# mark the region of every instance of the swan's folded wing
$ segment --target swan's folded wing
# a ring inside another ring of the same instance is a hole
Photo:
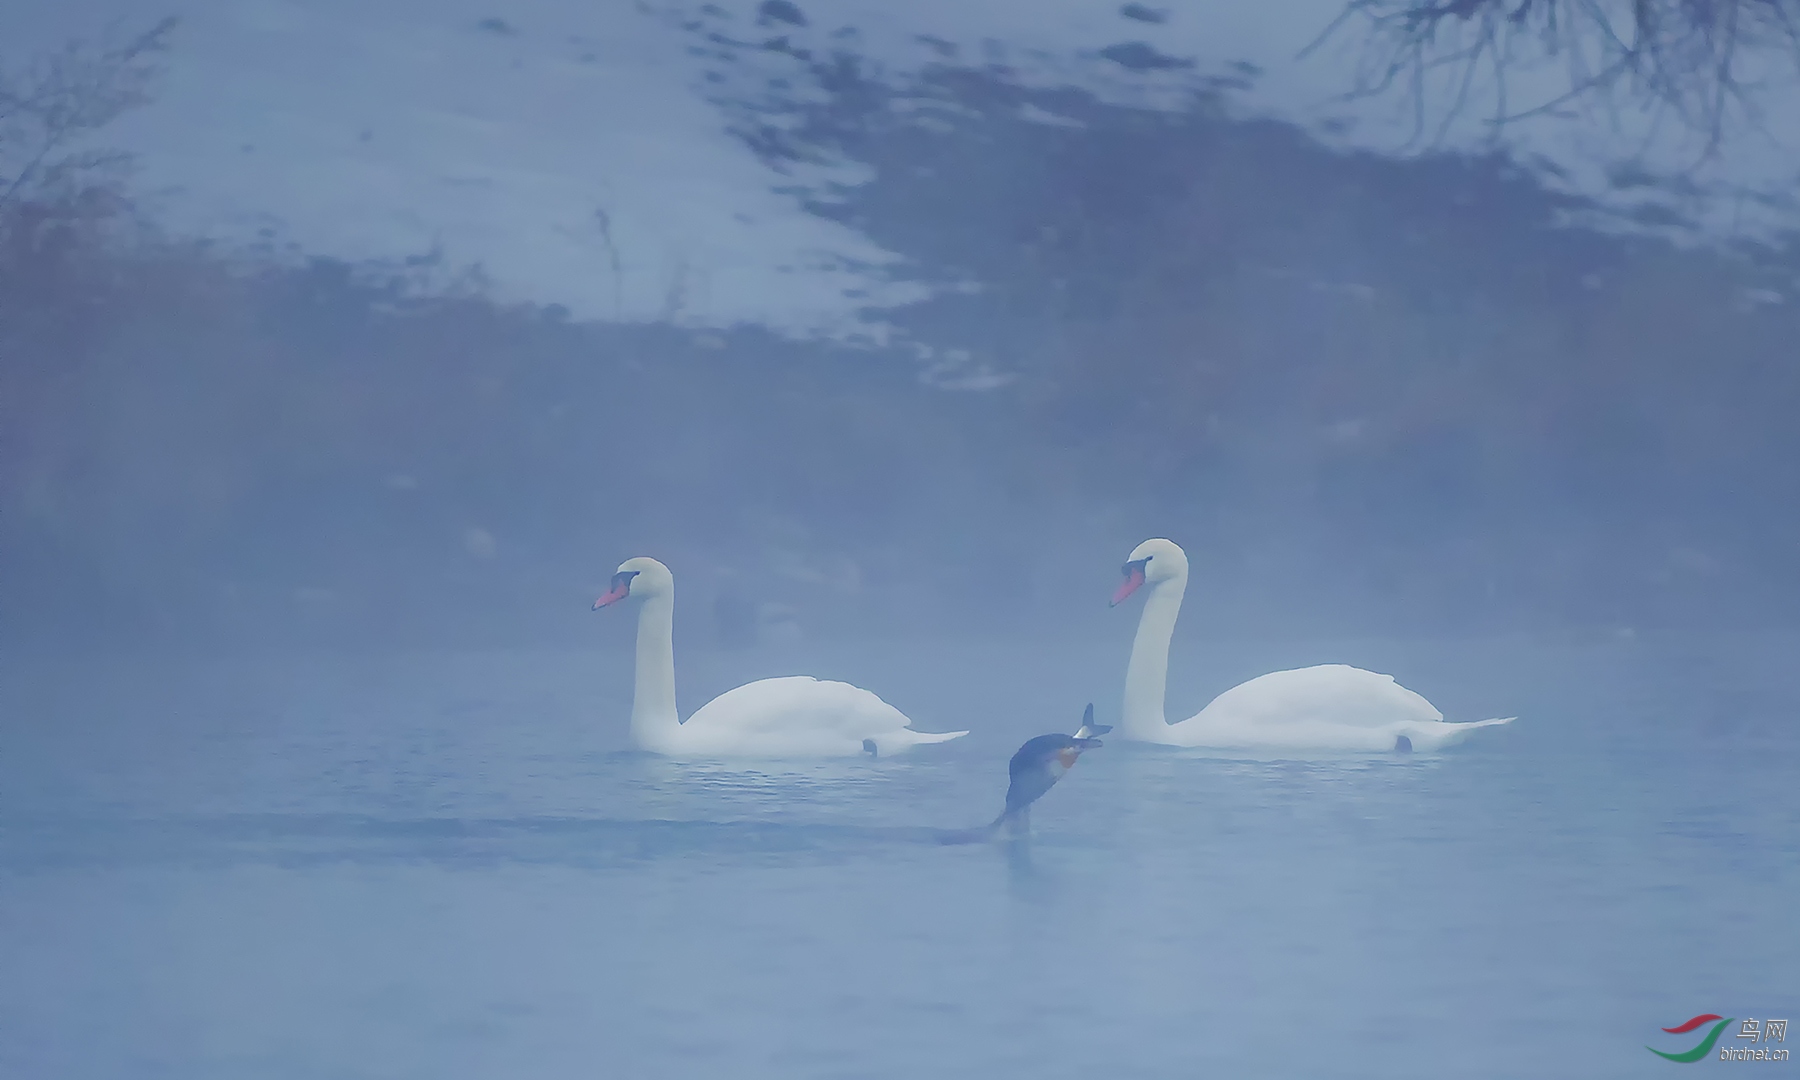
[[[872,692],[841,682],[819,680],[805,675],[760,680],[729,690],[695,712],[683,726],[725,728],[745,734],[776,735],[794,733],[859,741],[904,729],[910,721],[900,711]]]
[[[1392,676],[1339,664],[1332,664],[1270,673],[1241,683],[1216,697],[1200,715],[1210,720],[1257,725],[1328,723],[1356,727],[1384,727],[1400,720],[1440,722],[1443,715],[1420,695],[1398,684]]]

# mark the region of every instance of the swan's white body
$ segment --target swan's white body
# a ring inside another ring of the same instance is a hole
[[[1215,697],[1199,714],[1172,725],[1165,717],[1165,694],[1169,647],[1189,576],[1185,553],[1171,541],[1156,539],[1138,546],[1127,565],[1128,579],[1115,603],[1142,585],[1149,585],[1126,676],[1120,731],[1123,738],[1166,745],[1239,750],[1316,751],[1392,751],[1403,735],[1415,750],[1431,751],[1458,741],[1477,728],[1509,723],[1513,717],[1449,724],[1424,697],[1399,685],[1393,677],[1337,663],[1275,672],[1242,683]]]
[[[866,753],[871,742],[879,754],[890,754],[920,744],[941,742],[960,737],[968,732],[926,733],[911,730],[908,717],[873,693],[846,683],[796,676],[758,680],[723,693],[682,722],[676,709],[672,641],[673,578],[667,567],[654,559],[636,558],[622,564],[611,591],[595,603],[597,608],[629,596],[642,598],[638,621],[631,732],[634,743],[644,750],[675,757],[842,757]]]

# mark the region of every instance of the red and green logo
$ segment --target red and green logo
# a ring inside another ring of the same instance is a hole
[[[1699,1060],[1710,1053],[1725,1027],[1732,1022],[1730,1018],[1723,1018],[1716,1014],[1702,1014],[1694,1017],[1679,1026],[1661,1029],[1669,1034],[1687,1034],[1706,1024],[1713,1024],[1710,1030],[1698,1045],[1689,1050],[1678,1053],[1669,1053],[1646,1046],[1653,1053],[1672,1062],[1691,1063]]]

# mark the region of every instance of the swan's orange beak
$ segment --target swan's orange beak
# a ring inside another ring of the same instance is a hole
[[[1109,606],[1116,606],[1137,591],[1145,582],[1145,572],[1144,565],[1140,562],[1127,564],[1124,570],[1126,579],[1112,596]]]
[[[634,578],[638,576],[638,572],[621,570],[612,577],[609,591],[602,595],[595,601],[592,610],[598,610],[624,599],[629,596],[631,583]]]

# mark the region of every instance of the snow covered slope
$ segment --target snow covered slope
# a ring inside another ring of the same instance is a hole
[[[134,0],[33,0],[9,13],[8,53],[52,45],[117,20],[135,27],[169,10],[183,18],[160,101],[122,124],[116,141],[142,153],[143,181],[163,219],[180,230],[349,258],[398,258],[439,250],[450,265],[480,262],[500,297],[566,305],[579,318],[671,319],[699,325],[753,321],[796,331],[844,332],[856,326],[858,308],[904,300],[907,289],[870,281],[854,267],[890,258],[854,232],[806,214],[776,188],[782,183],[727,133],[721,113],[706,100],[701,63],[672,13],[624,0],[389,0],[177,0],[153,10]],[[1145,42],[1163,54],[1193,58],[1202,73],[1243,60],[1264,69],[1245,106],[1317,126],[1336,117],[1355,121],[1333,140],[1396,149],[1410,138],[1414,119],[1392,99],[1350,107],[1334,99],[1352,79],[1350,39],[1302,62],[1295,55],[1339,9],[1338,0],[1284,0],[1264,5],[1212,0],[1179,5],[1162,24],[1122,18],[1118,3],[1095,0],[917,0],[904,6],[870,0],[805,0],[806,25],[771,27],[813,44],[854,26],[856,47],[902,68],[930,57],[916,37],[926,33],[979,50],[982,40],[1002,41],[1012,56],[1043,49],[1048,78],[1061,58],[1123,42]],[[1749,134],[1692,176],[1709,193],[1686,206],[1713,230],[1765,231],[1795,221],[1792,203],[1753,197],[1795,187],[1800,95],[1790,78],[1768,88],[1768,134]],[[1603,116],[1542,117],[1511,131],[1517,149],[1557,161],[1579,191],[1606,191],[1608,168],[1637,155],[1655,169],[1690,165],[1698,148],[1674,126],[1626,113],[1614,129]],[[1555,72],[1511,86],[1516,102],[1555,94]],[[1483,136],[1479,102],[1446,143],[1471,147]],[[754,3],[725,0],[726,18],[756,34]],[[1641,191],[1617,198],[1670,198]]]

